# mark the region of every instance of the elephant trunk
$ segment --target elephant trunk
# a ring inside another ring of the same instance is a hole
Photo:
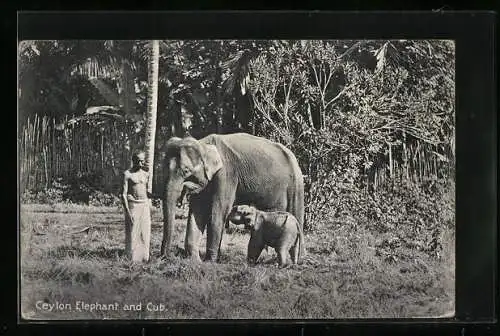
[[[182,179],[174,179],[167,182],[162,205],[163,207],[163,219],[164,223],[163,230],[163,237],[161,249],[161,255],[165,256],[169,253],[171,246],[173,233],[173,229],[175,221],[176,204],[179,197],[182,191]]]

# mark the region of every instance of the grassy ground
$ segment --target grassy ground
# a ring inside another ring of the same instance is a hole
[[[123,257],[124,239],[123,215],[119,208],[64,205],[21,205],[21,308],[23,317],[31,319],[109,319],[130,318],[153,319],[253,319],[286,318],[296,319],[430,317],[454,315],[454,235],[447,230],[442,240],[444,248],[440,258],[432,258],[422,252],[412,251],[390,263],[376,253],[377,236],[361,227],[345,230],[342,222],[324,223],[321,230],[305,235],[306,255],[302,264],[283,269],[276,267],[274,251],[263,252],[259,266],[250,267],[245,263],[246,247],[249,236],[240,230],[224,234],[221,262],[217,264],[194,264],[182,258],[181,252],[164,262],[158,258],[162,228],[160,211],[153,211],[152,242],[152,261],[143,265],[132,265]],[[179,220],[174,239],[177,252],[182,250],[186,220]],[[77,300],[85,303],[116,304],[116,310],[90,309],[78,309]],[[55,303],[65,304],[62,309],[47,311]],[[90,226],[88,232],[74,233]]]

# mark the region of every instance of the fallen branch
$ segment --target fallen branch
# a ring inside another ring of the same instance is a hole
[[[88,227],[85,227],[82,229],[78,231],[72,232],[69,234],[75,234],[84,233],[88,234],[90,229],[90,226],[86,226]]]

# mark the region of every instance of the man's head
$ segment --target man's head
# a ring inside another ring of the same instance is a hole
[[[138,151],[133,154],[132,159],[133,168],[141,168],[141,169],[145,167],[145,152],[143,151]]]

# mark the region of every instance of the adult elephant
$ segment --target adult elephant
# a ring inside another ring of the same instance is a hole
[[[161,250],[161,255],[168,255],[171,246],[176,202],[184,186],[191,192],[190,203],[190,211],[185,240],[185,249],[188,255],[200,261],[199,248],[200,237],[207,228],[207,244],[205,260],[217,261],[226,220],[233,204],[251,204],[262,210],[279,210],[291,212],[303,226],[304,218],[304,190],[302,173],[294,154],[284,146],[263,138],[244,133],[226,134],[227,135],[212,134],[199,140],[189,137],[183,139],[175,137],[168,140],[165,146],[165,159],[164,164],[166,180],[163,204],[164,229]]]

